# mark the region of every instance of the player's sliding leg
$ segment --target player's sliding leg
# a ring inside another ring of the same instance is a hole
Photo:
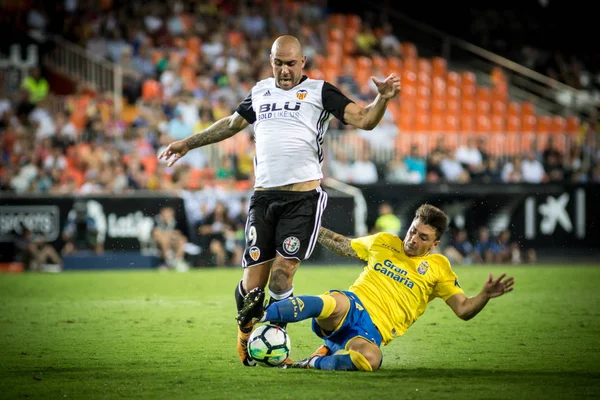
[[[271,261],[265,263],[250,267],[244,269],[244,274],[243,278],[236,286],[234,294],[238,313],[238,330],[237,349],[239,357],[243,364],[247,366],[255,365],[248,354],[247,349],[248,340],[253,330],[254,324],[256,320],[260,319],[263,313],[264,291],[261,290],[266,286],[271,268]],[[261,297],[255,300],[250,308],[244,309],[245,298],[252,289],[260,289]]]
[[[269,306],[277,302],[291,298],[293,295],[293,278],[300,264],[299,260],[295,258],[285,258],[278,254],[277,254],[272,266],[270,279],[269,282]],[[276,325],[284,329],[288,326],[286,321],[271,321]]]
[[[346,350],[341,350],[332,355],[321,356],[314,354],[310,357],[292,364],[288,368],[311,368],[325,370],[350,371],[364,371],[369,372],[377,370],[381,363],[381,351],[377,345],[361,337],[356,337],[349,342]]]
[[[282,323],[297,322],[311,318],[324,319],[331,317],[336,307],[336,301],[334,297],[330,295],[322,295],[318,296],[297,296],[275,302],[268,306],[260,322],[268,321],[278,325]]]

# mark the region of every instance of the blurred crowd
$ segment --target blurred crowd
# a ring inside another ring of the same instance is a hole
[[[50,94],[43,70],[35,68],[24,78],[20,92],[0,97],[0,155],[2,160],[0,189],[22,193],[121,193],[139,189],[167,191],[196,190],[209,186],[248,189],[253,183],[253,152],[251,127],[225,143],[193,151],[172,168],[157,160],[157,155],[171,141],[184,138],[230,114],[256,81],[271,74],[268,57],[273,37],[283,33],[294,33],[302,41],[310,70],[312,61],[328,51],[327,3],[321,0],[246,3],[230,1],[116,1],[86,2],[74,0],[54,4],[40,3],[22,16],[24,27],[46,34],[59,34],[99,56],[121,65],[125,71],[124,89],[126,101],[122,114],[115,113],[113,98],[107,93],[94,93],[81,85],[75,95],[58,99]],[[390,149],[390,143],[405,140],[392,112],[388,112],[379,126],[371,132],[356,131],[333,120],[328,134],[326,173],[342,181],[359,184],[380,182],[417,183],[428,182],[481,183],[518,182],[539,183],[551,181],[600,182],[600,148],[595,139],[596,125],[585,125],[584,131],[568,144],[544,140],[522,154],[498,154],[493,144],[473,137],[451,143],[441,140],[425,148],[413,143],[405,154]],[[384,54],[402,57],[403,46],[389,24],[374,26],[363,23],[352,47],[356,55],[375,56]],[[350,97],[359,102],[367,102],[375,96],[374,85],[361,85],[348,71],[335,77],[335,83]]]
[[[508,228],[492,232],[488,226],[481,226],[469,232],[465,227],[459,228],[451,226],[448,234],[443,238],[440,246],[432,250],[433,253],[442,253],[449,259],[452,264],[464,265],[483,264],[532,264],[536,262],[537,256],[535,248],[522,248],[519,241],[515,239]],[[391,204],[383,202],[379,205],[377,218],[370,233],[387,232],[398,236],[402,236],[402,223],[396,212],[401,210],[394,210]]]

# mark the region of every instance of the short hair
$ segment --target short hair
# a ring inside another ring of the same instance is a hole
[[[428,225],[435,229],[436,233],[436,240],[439,240],[446,231],[448,227],[448,216],[440,209],[434,206],[427,204],[423,204],[416,210],[415,215],[415,219],[419,219],[423,224]]]

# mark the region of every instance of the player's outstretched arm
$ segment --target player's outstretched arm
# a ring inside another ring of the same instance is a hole
[[[381,120],[385,112],[389,100],[397,96],[400,89],[400,79],[396,74],[392,73],[383,81],[378,81],[375,77],[371,77],[379,92],[375,100],[364,109],[355,103],[349,103],[344,110],[344,121],[357,128],[365,130],[373,130]]]
[[[224,140],[236,134],[248,126],[250,124],[239,114],[235,111],[231,116],[220,119],[204,130],[193,135],[183,140],[176,141],[172,143],[159,155],[159,159],[164,159],[169,162],[167,166],[171,166],[191,150],[200,147]]]
[[[332,252],[341,256],[349,257],[354,258],[359,258],[355,250],[352,248],[350,239],[325,228],[321,227],[319,231],[318,242]]]
[[[483,309],[490,299],[498,297],[513,290],[514,281],[514,277],[506,278],[506,274],[502,274],[496,279],[494,279],[492,274],[490,274],[481,291],[478,295],[469,298],[462,293],[456,294],[448,299],[446,302],[450,306],[457,316],[466,321],[474,317]]]

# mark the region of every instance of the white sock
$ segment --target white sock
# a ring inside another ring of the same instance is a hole
[[[293,293],[293,289],[294,287],[292,284],[292,287],[283,293],[277,294],[270,290],[272,289],[269,289],[269,293],[270,297],[276,300],[282,300],[288,298]]]
[[[320,357],[313,357],[309,362],[309,367],[311,368],[315,368],[315,364],[317,360]]]

